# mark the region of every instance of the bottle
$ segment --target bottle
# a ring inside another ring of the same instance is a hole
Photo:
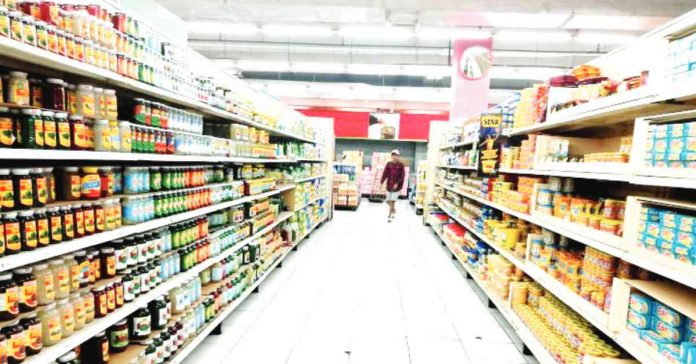
[[[32,312],[24,315],[20,318],[20,323],[23,327],[25,332],[26,350],[27,355],[36,355],[43,349],[42,325],[41,321],[36,312]]]
[[[43,111],[41,115],[43,121],[44,143],[44,147],[48,149],[55,149],[58,147],[58,143],[57,126],[56,121],[54,118],[54,112],[50,111]]]
[[[2,168],[0,171],[0,210],[5,211],[9,211],[14,210],[15,206],[15,191],[13,179],[10,173],[10,169]]]
[[[19,308],[19,288],[17,284],[13,279],[13,274],[9,272],[0,273],[0,299],[2,299],[5,304],[4,306],[0,306],[0,320],[6,321],[8,320],[12,320],[18,317],[20,311]]]
[[[19,308],[22,313],[34,311],[38,305],[37,294],[37,283],[36,278],[31,267],[25,267],[23,268],[18,268],[13,271],[14,279],[18,286],[19,292]]]

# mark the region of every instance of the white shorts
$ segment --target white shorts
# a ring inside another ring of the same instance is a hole
[[[399,192],[391,192],[387,191],[386,196],[386,201],[394,201],[398,200],[399,196]]]

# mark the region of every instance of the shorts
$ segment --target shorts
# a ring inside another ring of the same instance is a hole
[[[387,191],[386,196],[386,201],[394,201],[398,200],[399,196],[399,192],[391,192]]]

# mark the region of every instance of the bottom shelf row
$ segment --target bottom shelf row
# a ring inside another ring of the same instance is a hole
[[[543,364],[562,363],[566,364],[597,363],[609,360],[613,363],[634,363],[633,359],[624,359],[629,356],[612,344],[612,340],[604,335],[557,298],[528,277],[500,255],[487,255],[486,259],[467,254],[448,239],[436,224],[431,226],[459,263],[480,287],[486,295],[515,330],[517,334],[539,362]]]

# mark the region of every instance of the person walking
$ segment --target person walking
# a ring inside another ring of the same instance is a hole
[[[405,177],[405,168],[400,159],[400,153],[398,149],[394,149],[391,153],[392,160],[387,163],[384,168],[381,179],[382,184],[386,183],[386,201],[389,207],[389,211],[388,222],[391,222],[395,217],[395,204],[403,185]]]

